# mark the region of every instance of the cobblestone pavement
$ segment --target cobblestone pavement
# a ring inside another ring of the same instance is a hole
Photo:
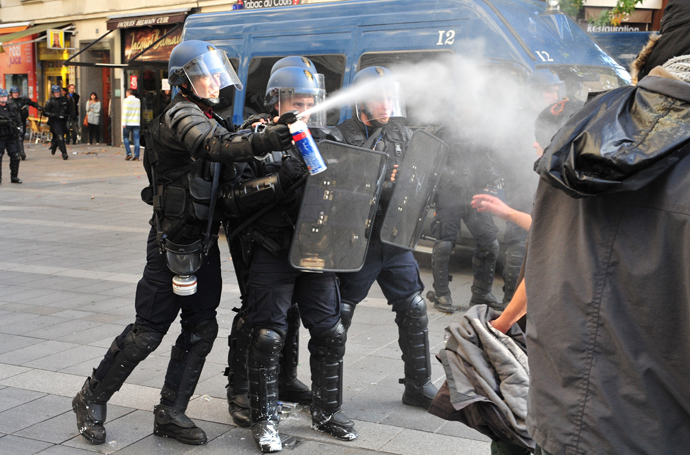
[[[21,186],[9,183],[8,160],[4,162],[5,179],[0,186],[0,454],[19,455],[37,453],[55,455],[101,453],[136,454],[225,454],[258,453],[249,430],[233,426],[224,400],[226,379],[222,373],[226,364],[227,340],[239,294],[226,245],[221,243],[223,276],[225,282],[219,314],[220,335],[210,356],[187,414],[210,435],[207,446],[188,446],[152,435],[152,408],[158,401],[169,353],[178,331],[177,323],[158,349],[138,367],[108,405],[107,444],[93,446],[78,434],[70,401],[115,338],[134,317],[133,297],[144,266],[150,207],[141,202],[139,192],[148,182],[141,162],[124,161],[124,149],[82,145],[69,147],[69,160],[63,162],[59,153],[51,157],[46,145],[26,145],[27,160],[20,167]],[[345,361],[344,412],[355,420],[360,436],[355,442],[340,442],[309,429],[309,413],[298,409],[284,409],[281,432],[298,440],[284,452],[298,454],[353,454],[386,453],[412,455],[422,454],[489,455],[489,439],[457,422],[447,422],[418,409],[401,405],[402,386],[397,383],[403,372],[394,317],[377,285],[359,306],[349,336]],[[454,261],[454,299],[470,301],[469,255],[460,252]],[[442,348],[444,328],[461,315],[446,316],[429,309],[431,354]],[[300,376],[309,383],[307,332],[302,330]],[[418,254],[426,287],[431,285],[428,254]],[[433,359],[433,380],[438,387],[444,380],[442,366]],[[496,295],[500,295],[500,282],[496,283]]]

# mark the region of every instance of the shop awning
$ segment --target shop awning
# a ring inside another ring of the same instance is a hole
[[[3,35],[0,35],[0,53],[4,52],[3,44],[32,35],[44,32],[50,29],[58,29],[66,26],[71,24],[73,22],[62,22],[58,23],[54,23],[42,24],[31,27],[21,31],[16,32]]]
[[[192,8],[182,8],[180,9],[174,9],[155,12],[148,15],[143,15],[140,13],[126,15],[108,16],[107,29],[110,30],[152,26],[159,26],[179,23],[183,23],[190,12]]]

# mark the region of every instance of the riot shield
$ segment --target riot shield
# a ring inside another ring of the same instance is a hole
[[[381,186],[385,172],[385,157],[383,153],[329,141],[320,141],[317,146],[328,168],[317,175],[310,175],[306,181],[301,205],[289,255],[291,265],[300,270],[346,272],[358,271],[363,265],[367,250]]]
[[[422,226],[439,181],[447,153],[448,146],[442,141],[434,136],[422,130],[416,130],[408,143],[404,159],[397,172],[395,187],[382,224],[381,237],[382,242],[410,250],[415,249],[420,237]]]

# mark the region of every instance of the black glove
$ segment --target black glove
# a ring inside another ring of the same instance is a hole
[[[280,151],[287,150],[292,144],[292,138],[289,129],[286,125],[269,125],[260,133],[254,133],[252,136],[252,148],[255,155],[259,156],[263,156],[274,151]]]
[[[285,191],[300,178],[303,176],[306,171],[305,167],[303,165],[301,160],[296,158],[289,158],[283,161],[278,173],[279,182],[282,190]]]
[[[252,124],[259,122],[263,119],[266,124],[270,122],[271,117],[270,114],[261,113],[263,114],[254,114],[249,117],[244,121],[239,129],[241,130],[248,129],[252,129]]]

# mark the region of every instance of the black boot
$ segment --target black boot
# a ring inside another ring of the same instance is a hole
[[[282,450],[282,443],[279,433],[278,395],[279,391],[278,384],[279,355],[284,341],[283,335],[274,330],[262,328],[253,330],[248,355],[248,374],[250,389],[251,427],[254,439],[262,452],[270,453]]]
[[[11,181],[11,182],[17,184],[21,184],[22,180],[18,178],[18,173],[19,165],[21,160],[18,153],[9,156],[10,158]]]
[[[249,386],[247,375],[247,353],[251,335],[251,328],[247,325],[244,309],[241,309],[234,318],[231,333],[228,337],[229,352],[228,353],[228,366],[225,371],[225,374],[228,378],[227,393],[227,397],[229,412],[235,424],[241,427],[251,427],[250,417]]]
[[[105,442],[106,432],[103,425],[106,419],[107,412],[107,408],[106,404],[97,404],[94,400],[94,387],[98,382],[93,380],[90,376],[85,382],[81,390],[74,398],[72,402],[72,407],[77,417],[77,424],[80,434],[89,441],[95,444],[102,444]]]
[[[200,377],[206,357],[210,352],[218,332],[217,321],[213,319],[198,323],[189,332],[183,329],[171,351],[171,357],[166,374],[165,384],[161,392],[161,404],[155,407],[154,435],[173,438],[185,444],[198,445],[207,443],[207,437],[204,431],[196,426],[185,414],[190,399],[193,394]]]
[[[472,262],[472,267],[474,275],[474,280],[471,289],[472,293],[472,297],[470,301],[470,306],[484,304],[497,309],[501,307],[497,300],[491,292],[494,279],[495,265],[499,250],[499,245],[497,239],[487,245],[481,246],[476,246]]]
[[[334,327],[316,335],[312,334],[309,344],[309,349],[311,354],[310,365],[312,375],[313,401],[311,408],[312,422],[312,428],[331,435],[338,439],[347,441],[356,439],[358,435],[354,427],[354,422],[347,417],[340,409],[342,404],[343,360],[347,335],[347,331],[344,325],[339,321]]]
[[[449,263],[453,247],[453,243],[449,241],[439,241],[434,246],[432,256],[432,273],[434,281],[433,285],[434,291],[427,292],[427,298],[434,303],[434,307],[439,311],[450,314],[456,311],[459,307],[454,306],[452,300],[449,288],[449,282],[451,279],[449,272]]]
[[[196,426],[193,421],[186,416],[183,411],[177,410],[170,406],[160,404],[154,407],[154,429],[153,434],[157,436],[173,438],[185,444],[194,445],[200,445],[207,442],[207,438],[205,432]]]
[[[67,152],[66,146],[63,138],[59,138],[58,141],[58,143],[60,150],[61,151],[63,160],[67,160],[69,158]]]
[[[146,328],[130,324],[113,342],[101,363],[74,398],[72,404],[77,420],[77,428],[84,438],[96,444],[101,444],[105,441],[106,435],[104,424],[106,417],[106,403],[121,386],[137,365],[158,347],[164,335]]]
[[[311,389],[303,383],[297,377],[297,370],[299,362],[299,338],[300,316],[297,304],[293,304],[287,314],[288,329],[286,335],[284,346],[280,354],[279,383],[279,397],[280,401],[293,402],[306,405],[312,404],[312,396]]]
[[[437,392],[436,388],[431,382],[431,368],[428,335],[428,320],[426,308],[426,303],[420,293],[415,293],[409,297],[391,302],[393,309],[396,313],[396,323],[399,329],[399,342],[405,367],[405,378],[399,381],[406,385],[403,397],[403,404],[420,407],[427,409]]]

